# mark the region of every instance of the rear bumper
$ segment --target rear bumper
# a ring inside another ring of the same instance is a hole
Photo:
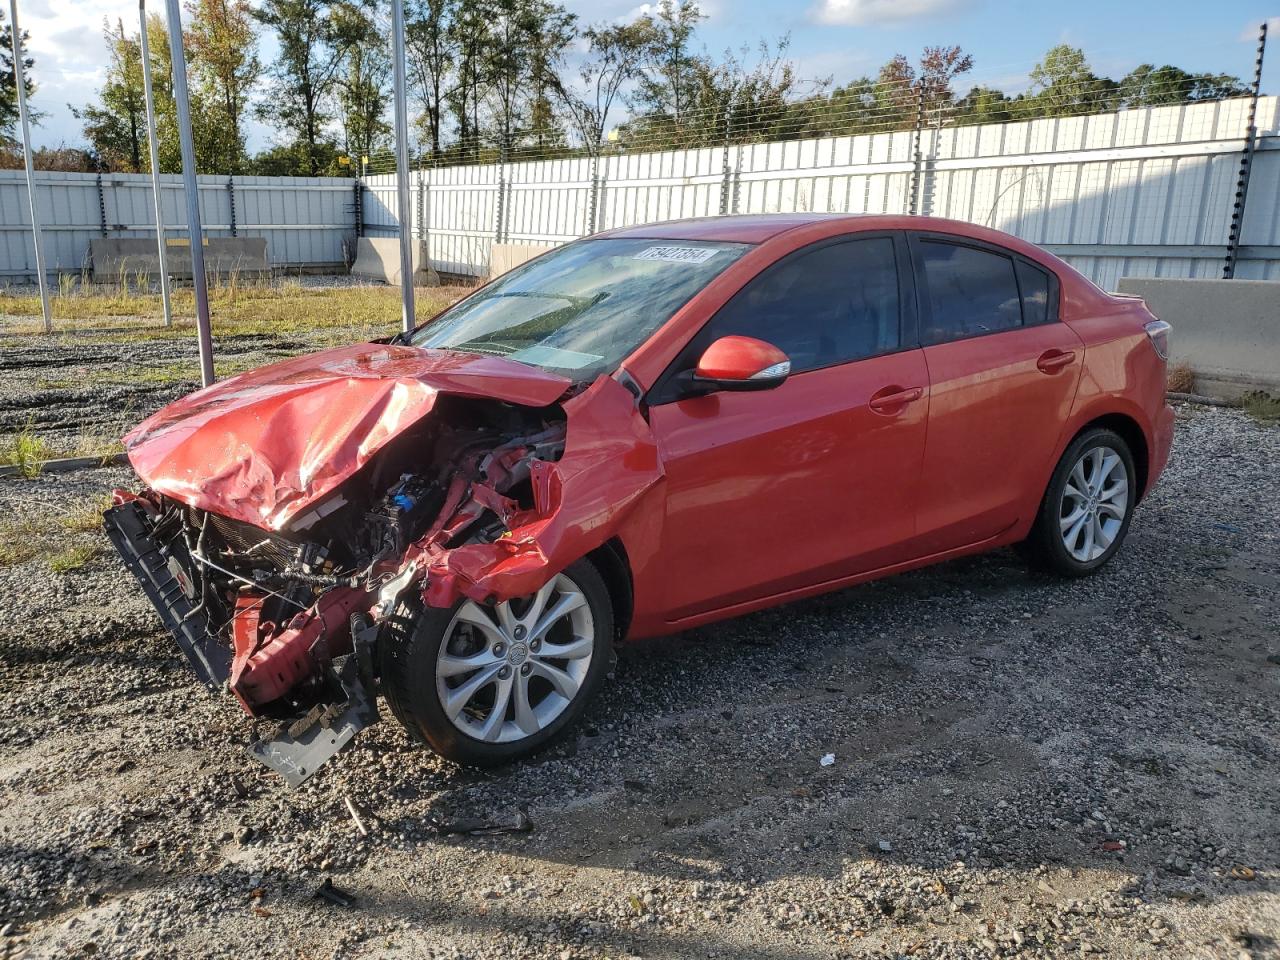
[[[1144,496],[1152,490],[1163,472],[1168,462],[1173,441],[1175,418],[1174,410],[1169,404],[1165,403],[1155,417],[1152,426],[1152,445],[1150,453],[1147,481]]]

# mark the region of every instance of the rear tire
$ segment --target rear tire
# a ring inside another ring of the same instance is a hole
[[[391,633],[380,644],[379,661],[383,692],[393,713],[413,736],[447,759],[467,766],[494,766],[520,760],[547,746],[579,718],[610,668],[612,657],[613,615],[608,589],[596,568],[585,558],[567,567],[534,596],[487,606],[464,599],[448,609],[420,606],[398,610]]]
[[[1137,497],[1136,474],[1132,453],[1126,441],[1112,430],[1093,428],[1084,432],[1069,445],[1053,473],[1031,532],[1019,551],[1035,565],[1068,577],[1081,577],[1094,573],[1109,561],[1119,549],[1127,534]]]

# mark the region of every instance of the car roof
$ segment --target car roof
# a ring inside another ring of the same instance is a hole
[[[695,240],[761,244],[791,230],[820,223],[832,224],[846,222],[851,230],[863,231],[882,229],[936,230],[1016,246],[1020,242],[1014,237],[970,223],[942,218],[914,215],[886,214],[799,213],[752,214],[703,217],[652,223],[614,229],[597,235],[601,237],[649,239]]]

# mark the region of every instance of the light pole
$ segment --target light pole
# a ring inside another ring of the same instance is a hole
[[[42,235],[36,202],[33,159],[25,85],[24,52],[18,14],[17,0],[10,0],[10,5],[14,75],[17,93],[27,187],[34,245],[36,269],[45,333],[52,333],[52,327],[48,288],[44,262]]]
[[[172,313],[167,262],[166,239],[163,216],[155,116],[145,0],[139,0],[140,36],[140,50],[143,68],[144,90],[155,215],[160,283],[165,326],[172,326]]]
[[[408,334],[415,326],[415,293],[413,283],[413,267],[408,150],[408,127],[406,89],[405,26],[402,0],[392,0],[394,108],[396,147],[397,198],[401,268],[400,272],[402,296],[402,330]]]
[[[173,90],[176,106],[190,242],[190,250],[195,298],[202,385],[207,387],[214,382],[214,374],[208,296],[202,243],[203,237],[197,188],[194,145],[191,124],[180,6],[179,0],[166,0],[167,24],[173,74]]]

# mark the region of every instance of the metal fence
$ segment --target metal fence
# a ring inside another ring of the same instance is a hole
[[[205,237],[267,237],[269,258],[276,267],[303,269],[341,269],[344,264],[344,241],[354,236],[355,191],[351,179],[328,178],[200,176],[197,183]],[[155,238],[155,220],[150,177],[145,175],[37,172],[36,199],[41,220],[47,271],[56,274],[78,273],[89,268],[89,241],[94,238]],[[15,280],[33,280],[35,266],[23,171],[0,170],[0,277]],[[178,239],[187,235],[185,200],[180,175],[162,175],[162,208],[168,236]]]
[[[424,169],[414,174],[414,233],[426,239],[437,270],[485,274],[492,240],[551,246],[597,230],[680,217],[769,212],[918,213],[983,223],[1033,241],[1060,255],[1104,287],[1113,289],[1120,276],[1220,277],[1248,127],[1248,98],[1071,117],[924,130],[917,151],[913,131],[601,157],[595,168],[589,158]],[[1280,280],[1280,99],[1266,96],[1258,101],[1258,141],[1238,257],[1237,277]],[[369,177],[365,216],[368,230],[394,235],[395,175]]]
[[[1248,98],[1070,117],[922,130],[918,146],[913,131],[659,152],[422,169],[412,173],[412,233],[427,242],[433,266],[442,272],[483,276],[495,241],[551,246],[598,230],[671,218],[736,213],[808,211],[929,214],[988,224],[1047,247],[1109,290],[1121,276],[1220,277],[1248,130]],[[395,176],[368,177],[359,191],[350,180],[323,178],[201,177],[200,198],[208,236],[266,236],[272,264],[284,268],[340,267],[345,243],[358,234],[396,235]],[[52,271],[80,271],[92,236],[154,236],[146,176],[42,173],[36,191],[46,225],[47,262]],[[1256,151],[1238,251],[1237,277],[1280,280],[1280,99],[1265,96],[1258,101]],[[30,276],[34,268],[22,173],[0,170],[0,276]],[[180,179],[165,176],[165,218],[175,236],[185,232]]]

